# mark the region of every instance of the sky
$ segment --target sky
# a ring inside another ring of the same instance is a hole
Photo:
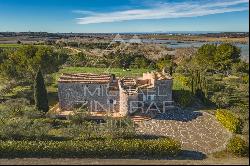
[[[0,0],[0,32],[10,31],[21,32],[27,31],[58,32],[104,33],[143,32],[162,32],[185,31],[209,31],[232,32],[249,32],[249,0]]]

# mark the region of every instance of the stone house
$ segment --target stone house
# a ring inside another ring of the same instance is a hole
[[[142,77],[134,78],[116,78],[115,75],[109,74],[92,74],[88,73],[66,74],[62,74],[58,81],[58,88],[59,104],[60,110],[64,111],[68,111],[80,107],[85,107],[91,112],[105,112],[118,113],[122,116],[125,116],[138,110],[156,109],[162,110],[167,108],[167,106],[172,105],[172,86],[173,82],[172,78],[163,73],[153,72],[151,73],[144,73]]]

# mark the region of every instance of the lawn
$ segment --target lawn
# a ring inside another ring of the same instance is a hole
[[[0,44],[0,48],[15,48],[23,46],[22,44]]]
[[[1,45],[0,43],[0,48],[20,48],[21,47],[31,45],[29,44],[6,44],[2,43]],[[46,46],[44,45],[40,45],[36,44],[38,45],[32,45],[34,46],[38,46],[36,47],[41,46]]]
[[[142,76],[142,72],[143,73],[150,71],[150,69],[131,69],[128,71],[124,71],[123,69],[119,68],[104,68],[86,67],[67,67],[62,69],[58,72],[59,74],[66,73],[92,73],[101,74],[103,73],[114,74],[119,77],[131,77]]]

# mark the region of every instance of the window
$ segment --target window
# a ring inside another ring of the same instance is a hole
[[[114,102],[111,98],[109,102],[110,104],[114,104],[112,103]]]
[[[143,101],[147,101],[145,100],[151,101],[155,100],[155,95],[150,95],[146,96],[143,96]]]
[[[108,105],[109,104],[113,105],[116,104],[116,100],[112,99],[109,99],[108,101]]]

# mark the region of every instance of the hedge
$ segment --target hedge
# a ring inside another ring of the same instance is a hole
[[[242,129],[242,123],[241,119],[237,118],[234,114],[227,110],[225,110],[219,109],[221,110],[217,110],[215,114],[217,120],[226,128],[230,131],[234,133],[241,133]]]
[[[84,158],[102,158],[115,157],[119,158],[136,157],[172,157],[176,155],[180,152],[181,148],[180,143],[172,139],[168,138],[161,138],[153,140],[133,139],[98,140],[84,141],[61,141],[63,142],[55,141],[0,141],[0,158],[21,157],[46,157],[67,158],[71,157]]]
[[[237,156],[244,157],[248,156],[249,154],[249,146],[247,142],[240,137],[238,136],[236,136],[232,138],[227,145],[227,147],[228,151],[229,151],[233,154]]]

